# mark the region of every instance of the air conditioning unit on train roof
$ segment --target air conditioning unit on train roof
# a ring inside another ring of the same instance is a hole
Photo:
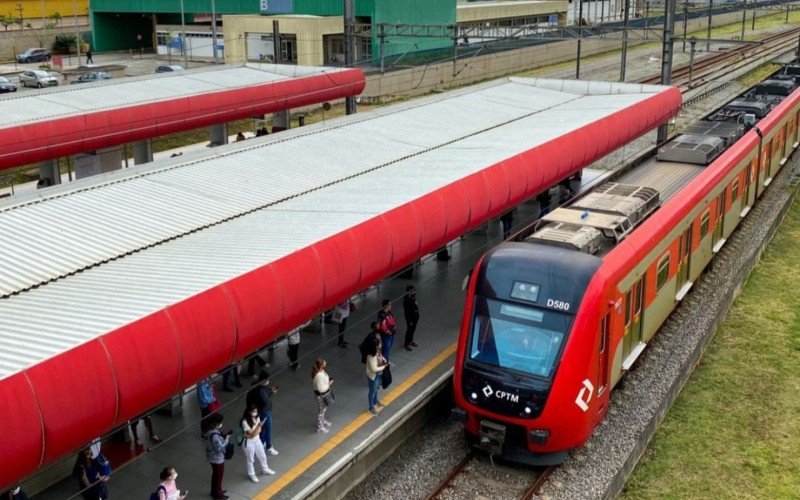
[[[589,227],[559,222],[549,224],[532,235],[525,239],[526,242],[544,244],[577,250],[584,253],[593,254],[599,250],[602,242],[603,236],[599,230]]]
[[[709,121],[701,120],[691,125],[684,130],[684,134],[710,136],[718,137],[724,141],[726,147],[728,147],[738,140],[745,133],[745,124],[735,122]]]
[[[658,150],[657,157],[658,161],[663,161],[701,165],[707,165],[715,158],[725,150],[725,141],[718,137],[692,134],[682,134]]]

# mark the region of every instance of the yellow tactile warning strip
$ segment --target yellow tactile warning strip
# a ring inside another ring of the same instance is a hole
[[[277,478],[275,482],[271,484],[254,498],[258,500],[265,500],[273,497],[305,471],[321,459],[328,453],[362,427],[374,417],[366,410],[322,445],[299,462],[291,469]],[[385,405],[389,405],[398,398],[455,352],[458,344],[454,342],[438,355],[380,399]]]

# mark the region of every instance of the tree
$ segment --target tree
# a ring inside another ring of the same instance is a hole
[[[16,19],[6,15],[0,15],[0,24],[2,24],[5,29],[5,31],[8,31],[8,27],[13,24],[16,23]]]
[[[55,12],[48,17],[53,20],[56,23],[60,25],[61,23],[62,17],[60,13],[59,12]]]

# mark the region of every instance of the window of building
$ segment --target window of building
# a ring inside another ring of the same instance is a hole
[[[667,282],[669,277],[669,273],[670,255],[668,251],[658,262],[657,273],[656,291],[658,292]]]

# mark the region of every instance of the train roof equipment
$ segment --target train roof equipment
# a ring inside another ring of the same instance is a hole
[[[763,96],[764,95],[785,97],[789,95],[797,88],[797,84],[790,80],[774,79],[769,79],[758,84],[753,88],[752,93],[755,95]]]
[[[726,148],[728,147],[741,137],[745,131],[745,124],[735,122],[707,121],[701,120],[687,127],[683,131],[684,134],[695,135],[700,135],[717,137],[723,140]]]
[[[719,137],[713,136],[694,134],[681,134],[673,140],[658,149],[657,155],[657,159],[661,161],[665,161],[696,164],[697,165],[707,165],[715,158],[725,150],[727,142]]]
[[[545,242],[561,246],[571,246],[585,253],[595,253],[601,249],[602,239],[607,239],[616,244],[626,237],[635,227],[659,206],[659,194],[657,190],[647,187],[607,182],[569,206],[556,209],[542,217],[540,224],[556,223],[552,226],[545,225],[526,240],[532,242]]]

